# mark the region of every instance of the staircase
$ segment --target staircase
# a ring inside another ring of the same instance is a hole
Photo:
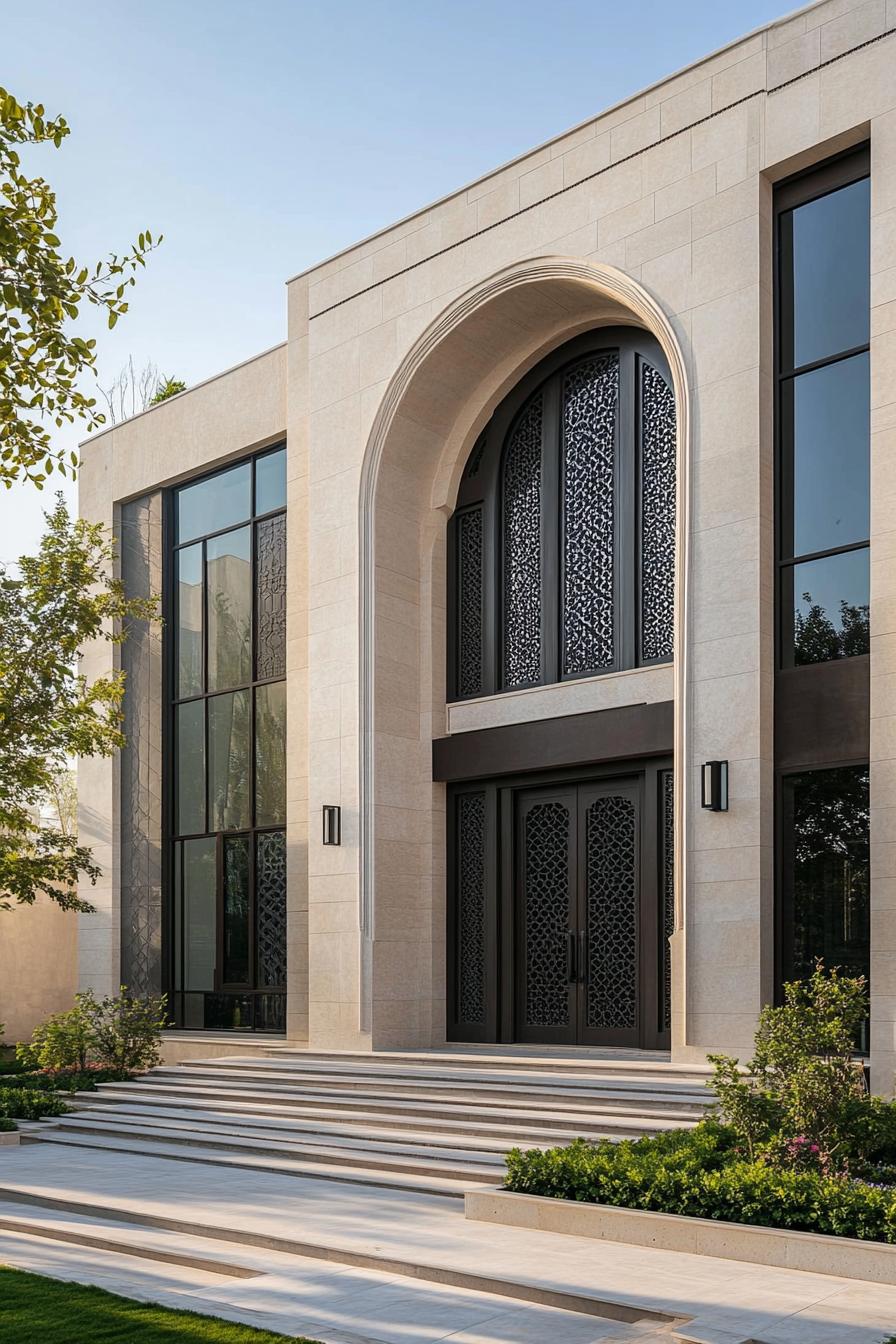
[[[673,1065],[661,1058],[613,1052],[543,1056],[459,1049],[416,1053],[321,1052],[270,1045],[257,1053],[159,1067],[129,1084],[101,1084],[98,1092],[74,1094],[73,1111],[57,1120],[22,1126],[22,1140],[101,1149],[456,1196],[477,1185],[498,1183],[503,1179],[504,1155],[511,1147],[550,1147],[580,1136],[591,1139],[636,1137],[695,1124],[708,1105],[707,1068]]]

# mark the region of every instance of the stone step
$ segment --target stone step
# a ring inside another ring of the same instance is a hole
[[[484,1182],[420,1173],[409,1175],[384,1171],[373,1165],[366,1167],[303,1160],[293,1157],[284,1157],[266,1150],[264,1158],[236,1151],[222,1151],[209,1146],[155,1141],[136,1134],[127,1126],[122,1126],[121,1133],[92,1133],[64,1130],[55,1122],[42,1124],[39,1130],[29,1130],[23,1133],[23,1144],[37,1142],[194,1162],[215,1166],[238,1167],[284,1175],[372,1186],[379,1188],[440,1195],[461,1199],[466,1191]]]
[[[211,1062],[204,1065],[164,1066],[147,1075],[149,1082],[175,1078],[195,1080],[206,1078],[260,1082],[267,1086],[309,1087],[315,1090],[362,1091],[373,1089],[385,1095],[424,1095],[461,1099],[477,1105],[525,1096],[529,1102],[545,1100],[553,1104],[558,1097],[567,1097],[573,1105],[599,1100],[606,1105],[629,1106],[636,1102],[640,1108],[677,1106],[702,1112],[712,1099],[706,1088],[610,1081],[602,1085],[589,1078],[543,1078],[528,1080],[471,1079],[463,1075],[445,1078],[434,1076],[407,1078],[398,1073],[366,1072],[337,1073],[330,1070],[285,1070],[280,1068],[265,1070],[243,1063],[224,1067]]]
[[[310,1163],[338,1163],[346,1167],[374,1167],[384,1172],[430,1176],[447,1176],[460,1181],[500,1183],[506,1166],[501,1157],[490,1153],[434,1153],[419,1146],[406,1145],[395,1149],[377,1145],[365,1150],[347,1147],[337,1150],[304,1138],[273,1136],[251,1125],[206,1127],[198,1128],[185,1121],[163,1118],[125,1117],[92,1111],[66,1115],[53,1122],[57,1131],[118,1136],[129,1134],[151,1141],[251,1154],[276,1154]]]
[[[547,1053],[541,1047],[505,1048],[498,1046],[479,1047],[467,1045],[423,1051],[401,1050],[356,1051],[346,1050],[316,1050],[285,1044],[259,1043],[257,1038],[245,1055],[227,1056],[235,1060],[260,1057],[331,1063],[342,1062],[363,1065],[393,1063],[400,1066],[426,1065],[441,1069],[461,1066],[467,1069],[511,1068],[524,1071],[571,1072],[590,1071],[609,1076],[636,1077],[687,1078],[701,1082],[711,1076],[713,1070],[709,1065],[672,1063],[664,1052],[634,1052],[625,1050],[553,1047]]]
[[[423,1127],[403,1129],[300,1117],[287,1114],[272,1114],[270,1108],[260,1113],[256,1108],[223,1102],[201,1108],[165,1106],[158,1102],[123,1097],[115,1100],[114,1115],[185,1120],[208,1126],[232,1123],[250,1123],[254,1128],[315,1136],[316,1142],[349,1147],[388,1143],[400,1150],[409,1144],[444,1151],[493,1153],[502,1158],[511,1146],[532,1147],[548,1147],[570,1141],[568,1132],[541,1128],[530,1130],[508,1130],[503,1138],[462,1128],[450,1133]],[[92,1119],[103,1110],[108,1097],[98,1099],[96,1093],[77,1093],[73,1099],[79,1116],[90,1112]],[[619,1137],[589,1126],[581,1136],[594,1139]]]
[[[350,1094],[324,1090],[307,1091],[287,1088],[253,1088],[231,1084],[226,1087],[227,1097],[264,1106],[273,1100],[298,1110],[335,1111],[346,1114],[363,1113],[374,1116],[449,1118],[461,1119],[469,1128],[472,1111],[466,1102],[438,1099],[420,1099],[412,1093],[406,1097],[356,1092]],[[553,1127],[574,1132],[599,1115],[601,1125],[618,1126],[623,1133],[637,1128],[643,1120],[649,1120],[650,1127],[659,1130],[695,1123],[700,1116],[686,1111],[670,1109],[661,1114],[645,1115],[633,1107],[633,1116],[624,1111],[601,1111],[595,1104],[588,1107],[549,1106],[544,1102],[521,1105],[484,1104],[476,1108],[474,1126],[484,1123],[533,1124],[546,1117]],[[139,1089],[185,1100],[220,1098],[224,1089],[207,1081],[155,1080],[150,1078],[131,1084],[99,1084],[100,1093],[113,1088],[117,1091]]]

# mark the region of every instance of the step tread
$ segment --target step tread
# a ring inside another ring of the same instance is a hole
[[[386,1173],[373,1167],[367,1168],[340,1166],[269,1155],[262,1160],[241,1153],[210,1149],[197,1151],[194,1147],[187,1152],[183,1146],[149,1141],[126,1133],[119,1141],[112,1137],[47,1128],[38,1136],[29,1136],[29,1142],[55,1143],[73,1147],[85,1147],[179,1160],[200,1161],[207,1165],[235,1166],[271,1171],[316,1179],[328,1179],[342,1182],[457,1196],[480,1185],[493,1185],[495,1180],[480,1182],[444,1176],[415,1175],[411,1178],[401,1179],[400,1173]]]
[[[344,1094],[315,1091],[268,1091],[230,1085],[227,1090],[228,1096],[264,1104],[269,1097],[289,1098],[291,1105],[302,1107],[328,1105],[347,1111],[393,1112],[397,1114],[416,1114],[435,1113],[440,1116],[458,1116],[469,1122],[469,1107],[460,1101],[420,1100],[412,1095],[406,1097],[384,1096],[374,1093],[357,1093],[347,1098]],[[556,1122],[574,1125],[600,1112],[594,1107],[542,1106],[525,1105],[481,1105],[475,1115],[490,1119],[496,1117],[528,1118],[549,1115]],[[184,1082],[178,1079],[169,1084],[153,1083],[146,1088],[158,1092],[166,1091],[179,1097],[202,1096],[219,1097],[222,1089],[201,1083]],[[113,1087],[117,1090],[143,1088],[143,1083],[121,1084],[100,1083],[100,1094]],[[687,1118],[677,1111],[668,1111],[669,1120],[676,1123]],[[623,1122],[627,1112],[620,1110],[619,1119]],[[662,1121],[662,1115],[652,1117]]]
[[[66,1130],[77,1129],[95,1132],[135,1133],[162,1137],[184,1135],[183,1141],[199,1145],[255,1148],[284,1153],[325,1155],[332,1161],[346,1161],[362,1158],[371,1163],[376,1157],[383,1165],[398,1166],[424,1165],[472,1172],[481,1167],[486,1173],[503,1174],[504,1162],[499,1155],[477,1152],[456,1152],[435,1153],[421,1145],[409,1145],[392,1149],[388,1144],[363,1146],[337,1146],[321,1144],[306,1138],[276,1139],[253,1127],[221,1127],[213,1134],[175,1119],[152,1120],[132,1117],[95,1119],[95,1111],[85,1114],[74,1113],[57,1119],[53,1128]]]
[[[448,1135],[422,1127],[411,1130],[306,1120],[302,1117],[278,1116],[255,1111],[232,1109],[223,1104],[213,1110],[169,1107],[142,1103],[139,1098],[135,1101],[118,1101],[108,1109],[118,1116],[127,1115],[149,1118],[191,1119],[196,1123],[216,1125],[240,1123],[250,1114],[252,1127],[276,1131],[281,1129],[291,1134],[306,1134],[328,1139],[336,1146],[386,1142],[402,1147],[409,1144],[428,1145],[440,1150],[506,1152],[510,1145],[524,1143],[528,1146],[544,1146],[569,1140],[568,1131],[509,1131],[507,1140],[479,1134],[474,1130]],[[103,1112],[107,1104],[90,1104],[91,1094],[75,1094],[78,1103],[75,1113],[92,1117]]]

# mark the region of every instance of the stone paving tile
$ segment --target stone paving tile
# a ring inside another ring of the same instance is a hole
[[[673,1312],[724,1329],[771,1344],[878,1344],[896,1329],[896,1287],[858,1283],[841,1278],[492,1225],[465,1220],[460,1202],[435,1196],[233,1170],[224,1186],[214,1168],[205,1164],[76,1149],[55,1151],[44,1145],[5,1150],[0,1156],[0,1185],[25,1190],[193,1221],[198,1238],[202,1228],[218,1226],[407,1259],[416,1264],[441,1265]],[[457,1344],[469,1344],[462,1336],[481,1328],[482,1320],[444,1321],[437,1299],[445,1288],[400,1276],[395,1293],[429,1293],[427,1333],[417,1336],[405,1321],[392,1321],[393,1335],[378,1336],[379,1320],[357,1313],[344,1320],[330,1319],[325,1340],[334,1332],[410,1344],[454,1336]],[[341,1283],[324,1272],[314,1288],[310,1279],[290,1305],[290,1321],[318,1318],[316,1292],[331,1308],[337,1296],[356,1309],[360,1305],[352,1270],[333,1264]],[[226,1283],[217,1289],[223,1309],[226,1296],[248,1312],[254,1282],[259,1290],[256,1302],[277,1313],[277,1279],[296,1258],[273,1254],[264,1288],[259,1280]],[[260,1259],[267,1253],[234,1242],[217,1242],[221,1259],[233,1259],[237,1252]],[[174,1289],[181,1301],[206,1299],[199,1286],[182,1282]],[[496,1322],[518,1308],[500,1303],[490,1318]],[[563,1334],[552,1330],[549,1344],[562,1344]],[[651,1325],[647,1337],[668,1337]],[[377,1290],[378,1303],[387,1304],[386,1294]],[[325,1328],[326,1312],[316,1334]]]

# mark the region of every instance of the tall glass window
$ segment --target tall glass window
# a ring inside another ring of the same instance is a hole
[[[172,492],[171,604],[165,629],[170,648],[171,738],[169,789],[173,1009],[178,1026],[196,1029],[284,1030],[285,1022],[286,930],[285,794],[286,720],[285,672],[286,668],[286,449],[281,446]]]
[[[777,346],[779,473],[779,598],[781,666],[792,667],[865,654],[869,648],[869,360],[870,194],[866,151],[788,186],[780,193],[777,220],[778,294],[778,335]]]
[[[864,765],[810,771],[784,776],[781,813],[782,920],[782,980],[802,979],[810,975],[818,958],[829,969],[837,967],[845,974],[869,976],[870,960],[869,919],[869,767]]]

